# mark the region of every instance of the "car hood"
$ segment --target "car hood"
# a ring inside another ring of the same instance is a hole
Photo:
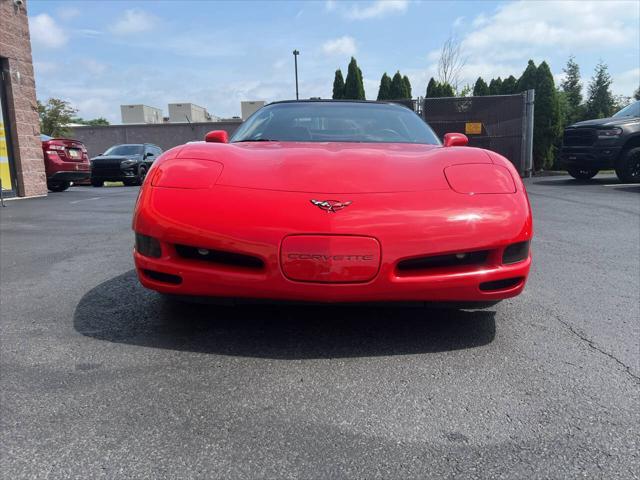
[[[188,145],[179,152],[177,158],[211,160],[224,164],[217,184],[252,189],[306,192],[339,193],[373,193],[432,190],[444,190],[449,188],[443,172],[447,166],[468,163],[493,163],[485,150],[466,147],[444,148],[436,145],[291,142],[266,142],[262,143],[198,144]]]
[[[640,121],[640,118],[636,117],[623,117],[615,118],[611,117],[609,118],[605,118],[589,120],[578,122],[571,125],[567,128],[595,127],[605,127],[620,126],[632,123],[636,123]]]

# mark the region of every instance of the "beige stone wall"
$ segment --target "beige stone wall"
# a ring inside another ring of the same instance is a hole
[[[26,5],[19,7],[15,5],[13,0],[0,0],[0,56],[8,59],[3,65],[3,74],[8,86],[8,124],[13,126],[10,136],[13,147],[16,174],[17,192],[20,197],[47,194],[45,170],[40,138],[39,121],[37,110],[35,83]]]

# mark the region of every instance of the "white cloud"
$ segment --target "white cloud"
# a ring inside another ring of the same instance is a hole
[[[397,13],[403,13],[407,10],[409,2],[408,0],[376,0],[365,6],[356,5],[349,9],[346,13],[347,18],[358,20],[362,20],[382,17],[388,14]]]
[[[31,40],[34,45],[46,48],[59,48],[65,45],[68,40],[68,36],[56,23],[52,17],[45,13],[43,13],[29,18],[29,24]]]
[[[63,7],[57,10],[57,17],[61,19],[62,20],[69,20],[73,19],[77,17],[81,14],[80,10],[74,7]]]
[[[605,3],[598,1],[583,1],[579,4],[569,1],[543,2],[519,1],[503,5],[491,16],[480,15],[472,22],[475,29],[467,35],[463,42],[463,51],[499,61],[518,59],[528,56],[533,56],[542,50],[566,51],[568,53],[583,50],[594,50],[606,48],[638,45],[638,20],[640,16],[640,4],[612,0]]]
[[[349,56],[354,55],[357,51],[355,40],[349,36],[344,36],[331,40],[324,43],[322,47],[323,52],[328,55],[340,55]]]
[[[102,63],[101,63],[96,60],[91,58],[87,58],[80,61],[80,62],[84,69],[93,75],[99,75],[105,72],[108,66]]]
[[[635,68],[616,74],[612,74],[612,89],[615,93],[627,96],[632,96],[636,89],[640,88],[640,68]]]
[[[128,35],[148,31],[154,28],[157,23],[157,18],[153,15],[140,9],[127,9],[121,17],[112,25],[108,28],[111,32],[117,35]]]

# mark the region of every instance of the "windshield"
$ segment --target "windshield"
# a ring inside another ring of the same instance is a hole
[[[640,101],[631,104],[621,110],[614,115],[613,114],[613,118],[628,117],[640,117]]]
[[[124,156],[131,155],[141,155],[143,152],[143,145],[118,145],[110,148],[102,155],[120,155]]]
[[[292,102],[286,103],[272,104],[261,109],[249,118],[233,135],[231,142],[264,141],[316,142],[408,143],[429,144],[440,144],[439,140],[429,126],[412,111],[403,106],[388,104],[345,102]]]

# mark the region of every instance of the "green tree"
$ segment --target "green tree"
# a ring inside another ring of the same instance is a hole
[[[438,85],[437,81],[432,77],[431,77],[428,83],[425,96],[428,98],[433,98],[438,97],[436,89],[437,89]]]
[[[412,89],[411,84],[409,78],[405,75],[403,77],[404,97],[402,98],[411,99],[412,97]]]
[[[575,62],[575,58],[572,56],[568,59],[567,64],[563,70],[565,76],[561,84],[561,90],[564,94],[564,99],[566,111],[566,124],[573,123],[583,118],[584,113],[582,105],[582,86],[579,65]]]
[[[343,99],[345,92],[345,84],[341,70],[337,69],[335,73],[333,85],[333,92],[332,99]]]
[[[509,76],[509,77],[503,80],[502,85],[501,94],[506,95],[517,93],[517,79],[512,75]]]
[[[391,85],[390,94],[390,98],[394,100],[404,98],[405,91],[404,84],[402,77],[399,71],[397,71],[392,80]]]
[[[492,79],[489,84],[489,94],[492,95],[500,95],[502,92],[502,80],[499,76],[497,79]]]
[[[45,104],[37,102],[38,113],[40,118],[40,125],[41,133],[54,137],[64,137],[70,135],[70,130],[67,125],[71,123],[77,110],[72,107],[69,102],[55,98],[49,98]]]
[[[533,60],[529,60],[526,68],[521,76],[518,80],[517,85],[517,92],[523,92],[527,90],[536,88],[537,78],[537,68]]]
[[[489,88],[485,81],[480,77],[479,76],[475,83],[473,90],[473,96],[484,96],[489,95]]]
[[[441,97],[455,97],[456,95],[453,86],[448,83],[441,83],[439,84],[440,92],[439,92]]]
[[[86,120],[80,117],[76,117],[72,119],[72,123],[76,123],[84,125],[93,126],[106,126],[110,125],[110,122],[106,119],[104,117],[100,117],[93,119]]]
[[[538,67],[536,73],[534,123],[533,154],[534,166],[536,169],[547,168],[552,168],[554,161],[554,145],[559,136],[561,130],[560,119],[560,107],[552,73],[547,63],[543,61]]]
[[[386,72],[382,75],[380,82],[379,90],[377,100],[389,100],[390,98],[391,83],[391,79]]]
[[[344,97],[342,98],[348,99],[365,100],[365,92],[364,90],[362,73],[358,66],[354,57],[352,57],[348,67],[348,71],[345,83]]]
[[[473,89],[471,85],[467,84],[460,90],[459,95],[461,97],[467,97],[471,95],[472,95]]]
[[[589,84],[586,105],[586,116],[590,119],[610,117],[615,111],[615,101],[611,92],[610,87],[612,82],[611,77],[608,72],[608,66],[600,61],[595,68],[594,75]]]

